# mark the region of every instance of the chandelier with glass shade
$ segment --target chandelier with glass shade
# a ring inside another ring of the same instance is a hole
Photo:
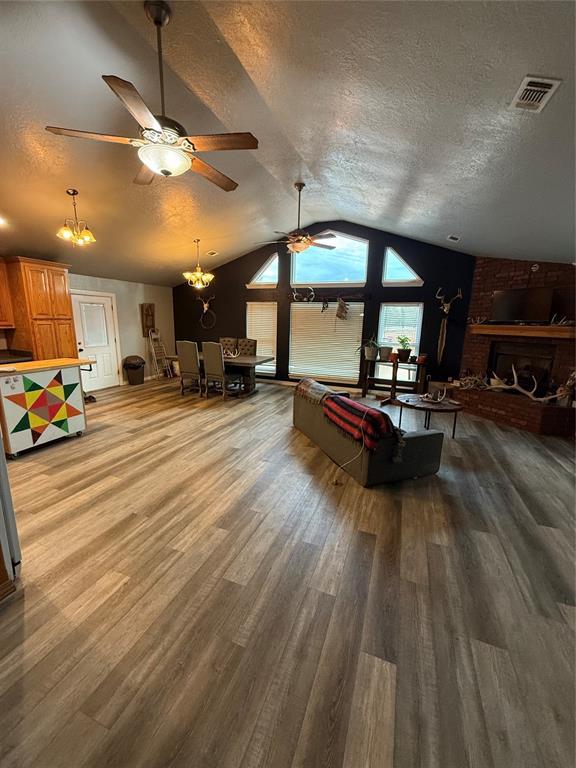
[[[65,192],[73,198],[74,218],[66,218],[64,224],[57,233],[57,237],[66,241],[71,242],[73,246],[84,246],[96,242],[95,238],[88,226],[86,220],[78,220],[77,211],[76,197],[79,193],[76,189],[70,188]]]
[[[199,290],[208,287],[214,278],[213,274],[208,272],[204,272],[200,266],[199,253],[199,239],[195,239],[194,242],[196,244],[197,256],[197,264],[195,270],[192,272],[186,272],[182,273],[189,286],[193,287]]]

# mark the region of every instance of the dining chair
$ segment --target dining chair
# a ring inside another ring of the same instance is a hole
[[[198,388],[200,396],[202,396],[202,377],[198,352],[198,346],[196,342],[186,341],[182,340],[176,342],[177,352],[180,370],[181,384],[181,394],[183,395],[187,387],[186,380],[191,383],[187,386],[192,390],[195,384]]]
[[[253,356],[257,355],[257,339],[242,338],[238,340],[238,350],[240,355]],[[249,392],[255,388],[255,369],[252,367],[243,370],[243,375],[242,392]]]
[[[257,353],[257,340],[253,339],[246,338],[242,338],[237,340],[237,348],[240,355],[255,356]]]
[[[226,398],[229,387],[242,382],[242,377],[240,373],[230,373],[225,370],[223,351],[222,344],[213,342],[203,342],[202,346],[204,366],[204,376],[206,392],[206,397],[208,397],[209,384],[213,383],[221,386],[223,398]]]
[[[229,354],[231,355],[235,353],[237,348],[238,343],[238,339],[233,337],[220,337],[219,342],[222,346],[224,354]]]

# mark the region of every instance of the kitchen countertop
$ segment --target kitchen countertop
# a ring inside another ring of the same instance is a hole
[[[87,366],[94,362],[88,359],[82,358],[55,358],[55,359],[31,361],[16,363],[5,363],[0,365],[0,375],[5,374],[14,374],[29,373],[58,368],[67,368],[72,367]]]

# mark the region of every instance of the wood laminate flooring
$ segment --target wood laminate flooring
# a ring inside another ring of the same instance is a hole
[[[461,414],[457,440],[445,439],[442,467],[438,476],[368,490],[360,487],[291,426],[292,389],[264,384],[256,397],[238,401],[180,396],[176,381],[103,391],[88,409],[88,433],[26,454],[9,466],[23,549],[23,589],[0,607],[0,765],[4,768],[551,768],[573,768],[574,491],[572,445],[557,438],[541,438]],[[406,428],[421,422],[421,414],[404,412]]]

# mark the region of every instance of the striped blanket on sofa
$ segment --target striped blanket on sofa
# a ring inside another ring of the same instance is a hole
[[[389,416],[381,411],[367,406],[341,395],[333,395],[323,399],[323,409],[324,415],[350,437],[361,443],[370,450],[375,450],[381,438],[387,435],[394,434],[398,437],[398,433]]]

